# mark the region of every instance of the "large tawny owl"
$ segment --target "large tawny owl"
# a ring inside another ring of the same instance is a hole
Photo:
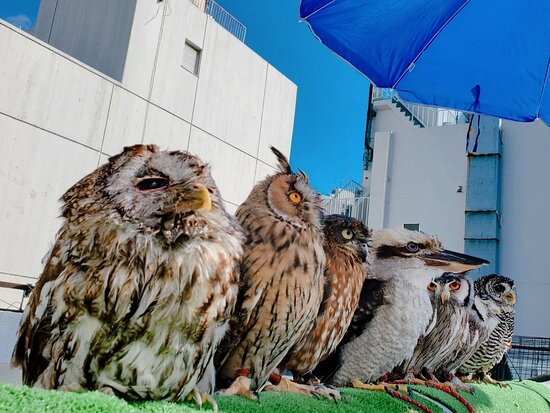
[[[245,201],[237,210],[237,216],[246,234],[242,264],[241,283],[236,312],[226,343],[219,372],[220,382],[226,384],[237,378],[225,394],[239,393],[253,397],[249,389],[256,391],[264,384],[292,347],[309,332],[317,315],[323,293],[323,276],[325,261],[320,215],[322,208],[321,198],[311,187],[305,174],[293,172],[286,158],[278,150],[271,148],[279,160],[279,172],[258,183]]]
[[[298,343],[291,350],[281,365],[281,369],[292,371],[295,380],[303,382],[318,364],[334,351],[346,332],[358,303],[360,293],[365,277],[365,264],[368,254],[368,248],[367,243],[370,238],[371,233],[360,220],[340,215],[330,215],[325,217],[323,228],[325,237],[324,248],[326,261],[323,299],[312,330]]]
[[[348,330],[336,352],[319,365],[315,372],[320,377],[335,385],[346,385],[351,383],[358,387],[366,387],[358,381],[374,382],[384,375],[411,358],[418,339],[428,331],[433,314],[433,310],[427,288],[431,280],[447,272],[457,272],[472,269],[486,262],[485,260],[446,250],[435,236],[403,229],[385,229],[373,233],[370,251],[372,255],[371,276],[364,281],[358,306]]]
[[[182,400],[194,389],[226,330],[237,296],[239,274],[237,268],[242,251],[242,232],[237,221],[226,212],[208,165],[189,153],[160,151],[155,145],[138,145],[129,147],[73,186],[63,195],[62,226],[22,318],[12,364],[22,367],[24,384],[51,389],[98,389],[130,399],[151,399]]]

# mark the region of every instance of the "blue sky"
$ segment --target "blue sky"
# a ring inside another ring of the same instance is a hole
[[[0,0],[0,18],[8,21],[24,30],[28,30],[33,26],[35,22],[40,0]]]
[[[303,170],[308,174],[313,185],[322,193],[327,193],[335,187],[353,178],[360,183],[361,175],[364,135],[369,83],[365,78],[323,46],[316,40],[305,23],[300,23],[298,17],[298,0],[278,0],[262,1],[240,0],[217,0],[220,4],[247,27],[246,44],[254,50],[298,86],[291,160],[292,165]],[[0,17],[26,30],[34,25],[40,0],[0,0]]]
[[[327,193],[335,186],[350,179],[361,182],[362,160],[369,82],[349,65],[341,60],[316,40],[305,23],[300,23],[298,17],[298,0],[278,0],[262,1],[240,0],[216,0],[247,27],[246,44],[254,50],[298,86],[298,90],[291,157],[292,166],[301,168],[308,174],[313,185],[323,193]]]

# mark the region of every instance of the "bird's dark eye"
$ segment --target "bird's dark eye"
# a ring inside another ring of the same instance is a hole
[[[495,291],[499,293],[501,293],[505,291],[505,287],[501,284],[499,284],[495,286]]]
[[[433,282],[432,282],[427,286],[428,290],[432,292],[436,290],[437,286],[437,284]]]
[[[413,242],[409,242],[406,247],[408,251],[414,253],[419,251],[419,249],[420,249],[418,244]]]
[[[349,229],[343,229],[341,233],[343,238],[347,240],[351,240],[354,236],[354,232]]]
[[[145,177],[140,180],[136,185],[137,188],[142,191],[148,191],[157,189],[168,186],[169,182],[167,178],[159,177]]]

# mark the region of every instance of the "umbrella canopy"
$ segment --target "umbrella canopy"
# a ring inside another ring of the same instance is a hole
[[[539,117],[550,125],[550,89],[548,75],[550,60],[550,0],[542,0],[301,0],[300,14],[320,41],[364,74],[378,87],[396,89],[402,98],[411,102],[480,113],[518,121],[532,121]]]

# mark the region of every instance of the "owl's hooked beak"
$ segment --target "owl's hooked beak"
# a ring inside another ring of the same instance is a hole
[[[358,256],[361,261],[362,262],[366,262],[368,257],[369,251],[367,243],[360,243],[357,249]]]
[[[505,298],[511,305],[514,305],[516,301],[516,297],[515,293],[511,292],[511,293],[506,295]]]
[[[478,267],[490,263],[487,260],[472,256],[448,250],[441,250],[441,251],[418,256],[425,261],[427,265],[432,266],[444,267],[446,272],[460,273],[474,269]]]
[[[211,210],[212,204],[211,198],[210,194],[208,190],[204,185],[200,184],[194,184],[191,190],[189,195],[187,195],[182,199],[178,201],[175,207],[174,212],[176,214],[185,213],[193,211],[204,210]]]
[[[162,228],[162,232],[166,240],[170,243],[174,243],[183,235],[190,237],[194,233],[198,231],[204,226],[198,222],[192,214],[198,211],[209,211],[212,207],[212,203],[211,196],[207,188],[201,184],[194,184],[192,188],[186,190],[172,208],[163,211]]]
[[[441,304],[445,304],[446,301],[450,298],[450,294],[449,291],[442,291],[439,296],[441,303]]]

